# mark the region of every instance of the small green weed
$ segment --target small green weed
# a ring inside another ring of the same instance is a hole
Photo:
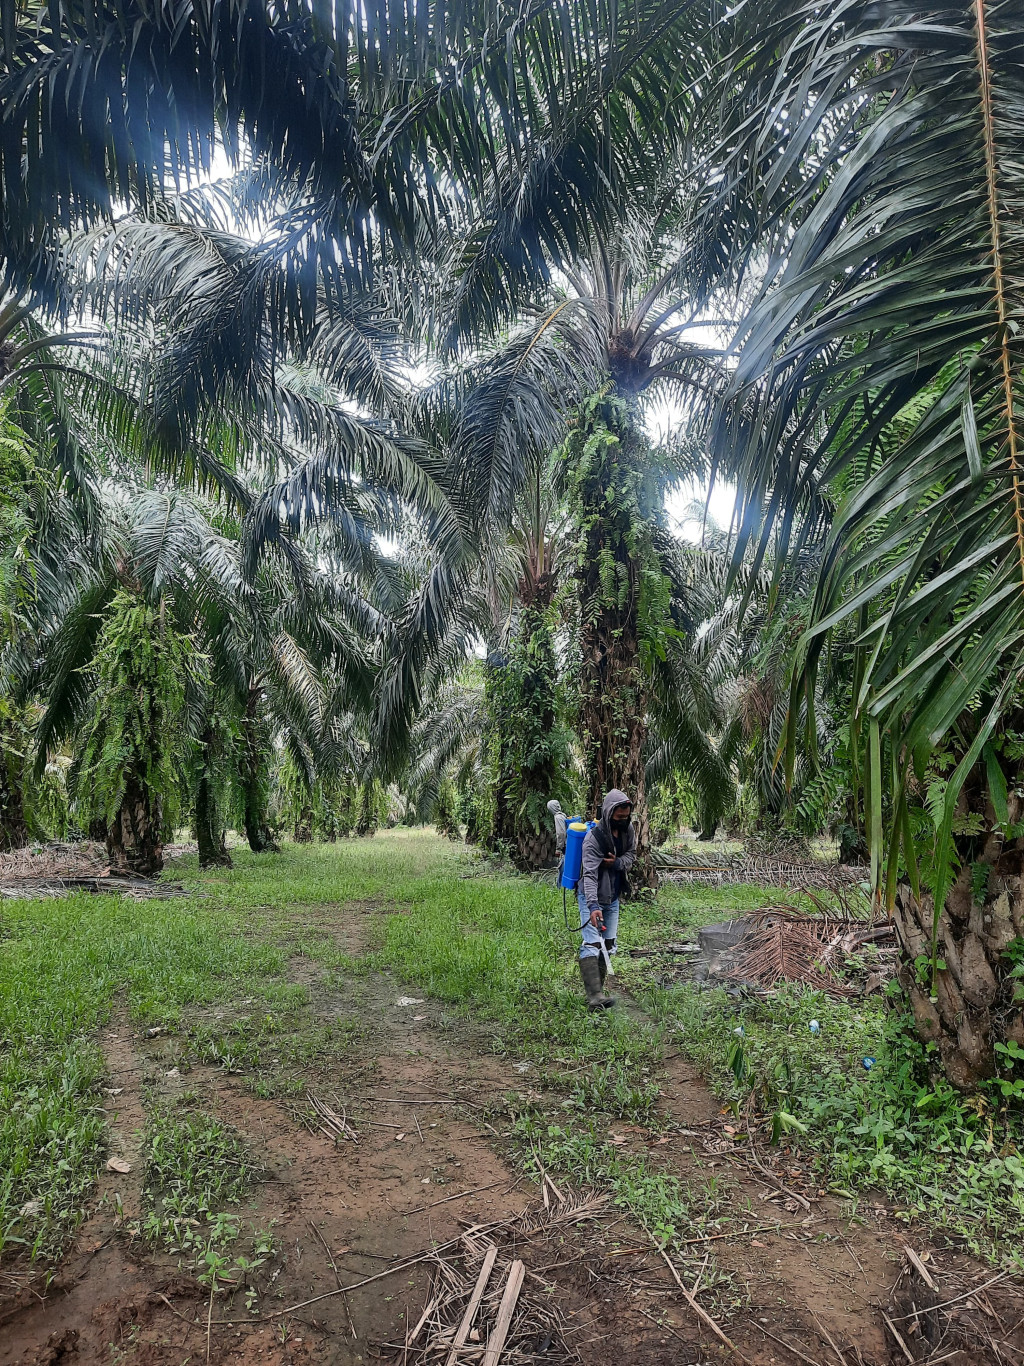
[[[593,1113],[572,1122],[552,1122],[553,1117],[536,1106],[518,1107],[513,1099],[510,1106],[514,1115],[512,1135],[519,1145],[524,1168],[535,1167],[535,1156],[552,1175],[567,1177],[580,1186],[608,1190],[617,1206],[629,1212],[659,1245],[688,1258],[686,1240],[720,1230],[722,1213],[718,1197],[708,1190],[688,1191],[677,1177],[655,1169],[645,1157],[624,1152],[601,1135],[602,1120]],[[704,1273],[709,1276],[708,1285],[716,1284],[722,1277],[710,1261]]]
[[[271,1013],[241,1016],[226,1027],[199,1024],[191,1030],[191,1054],[197,1062],[218,1065],[231,1074],[248,1074],[249,1089],[262,1098],[302,1094],[307,1085],[300,1069],[321,1067],[339,1058],[367,1033],[366,1025],[356,1018],[338,1018],[316,1021],[305,1012],[292,1011],[283,1014]]]
[[[145,1142],[145,1196],[150,1208],[138,1228],[148,1240],[162,1244],[196,1272],[200,1280],[213,1285],[237,1278],[236,1272],[248,1273],[270,1253],[268,1248],[242,1260],[232,1259],[231,1252],[241,1233],[240,1219],[223,1207],[238,1204],[262,1177],[262,1168],[252,1161],[238,1132],[222,1121],[200,1111],[179,1114],[157,1109],[151,1116]],[[256,1243],[266,1243],[268,1235],[257,1235]]]
[[[570,1103],[583,1112],[602,1111],[634,1122],[652,1126],[657,1126],[656,1104],[660,1094],[660,1088],[650,1075],[650,1069],[645,1066],[641,1068],[641,1076],[637,1078],[623,1061],[613,1060],[604,1064],[592,1063],[588,1069],[577,1072],[570,1084]]]

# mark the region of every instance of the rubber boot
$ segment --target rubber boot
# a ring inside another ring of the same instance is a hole
[[[586,994],[588,1008],[592,1011],[610,1007],[613,1002],[602,992],[599,958],[594,956],[588,956],[579,960],[581,976]]]
[[[600,953],[598,958],[600,983],[603,993],[608,973],[608,963],[604,953]],[[609,1005],[614,1005],[616,1001],[614,997],[605,993],[605,999]]]

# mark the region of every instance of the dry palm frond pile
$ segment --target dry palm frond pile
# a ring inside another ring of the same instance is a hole
[[[105,846],[97,841],[83,841],[74,843],[56,843],[44,845],[32,845],[6,853],[0,853],[0,882],[14,882],[42,878],[99,877],[108,871],[109,858]]]
[[[783,982],[798,982],[840,998],[852,996],[872,987],[853,985],[849,979],[850,958],[866,945],[877,945],[892,938],[892,927],[884,922],[878,925],[827,915],[812,917],[800,914],[788,908],[764,907],[750,918],[750,927],[736,946],[734,966],[725,976],[731,980],[771,988]]]
[[[684,854],[670,857],[662,855],[655,858],[660,875],[667,881],[705,885],[720,885],[740,883],[789,888],[812,888],[837,892],[857,887],[864,882],[866,874],[864,869],[842,865],[803,861],[797,862],[768,857],[720,856],[703,856]]]
[[[564,1194],[544,1177],[545,1209],[526,1212],[508,1221],[466,1228],[456,1249],[433,1258],[434,1270],[427,1302],[418,1321],[411,1327],[406,1343],[386,1344],[401,1353],[402,1360],[437,1366],[521,1366],[538,1360],[557,1366],[580,1362],[578,1351],[568,1343],[564,1318],[549,1294],[546,1282],[526,1267],[516,1250],[539,1235],[544,1238],[567,1226],[598,1218],[608,1212],[606,1198]]]
[[[84,840],[76,843],[56,843],[30,846],[7,853],[0,853],[0,899],[13,899],[62,897],[76,891],[127,895],[136,899],[163,899],[187,894],[181,885],[111,871],[106,846],[95,841]]]

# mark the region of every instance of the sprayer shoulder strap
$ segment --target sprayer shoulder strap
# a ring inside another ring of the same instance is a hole
[[[614,839],[610,838],[604,830],[599,824],[595,824],[591,829],[590,834],[592,834],[604,857],[616,854]]]

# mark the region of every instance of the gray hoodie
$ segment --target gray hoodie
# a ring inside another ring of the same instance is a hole
[[[602,863],[607,851],[615,850],[614,836],[611,824],[611,813],[617,805],[630,804],[630,799],[622,790],[613,789],[606,794],[602,804],[601,816],[595,827],[588,832],[583,843],[581,880],[587,906],[609,905],[629,888],[626,876],[635,859],[635,834],[630,821],[620,835],[622,850],[611,867]]]

